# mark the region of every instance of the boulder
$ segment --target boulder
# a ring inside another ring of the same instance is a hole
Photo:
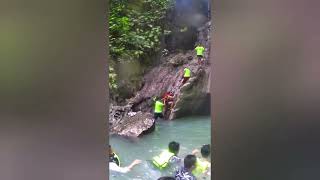
[[[122,119],[113,126],[111,127],[110,132],[111,134],[115,134],[128,137],[139,137],[140,135],[149,133],[153,131],[154,127],[155,121],[151,113],[144,113],[140,111],[141,112],[130,112],[122,117]]]

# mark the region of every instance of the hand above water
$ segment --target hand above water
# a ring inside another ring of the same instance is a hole
[[[133,161],[133,164],[137,165],[141,163],[142,163],[142,161],[138,159],[137,159]]]
[[[199,153],[201,152],[197,149],[196,149],[192,151],[193,156],[194,155],[198,153]]]
[[[130,170],[136,165],[140,164],[142,161],[137,159],[133,161],[128,167]]]

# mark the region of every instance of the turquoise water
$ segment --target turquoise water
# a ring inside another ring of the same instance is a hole
[[[138,139],[127,139],[122,137],[114,136],[110,137],[109,142],[120,158],[121,162],[121,166],[128,166],[133,160],[138,159],[142,160],[142,163],[134,167],[132,171],[126,174],[122,174],[110,172],[110,180],[157,180],[159,177],[167,175],[172,175],[172,173],[167,171],[161,172],[153,168],[146,160],[150,160],[154,156],[159,154],[162,150],[167,148],[170,141],[175,141],[180,143],[180,149],[178,156],[184,158],[184,156],[191,153],[193,149],[198,148],[198,149],[204,144],[210,144],[211,140],[211,122],[210,117],[190,117],[173,120],[175,121],[161,121],[157,122],[155,131]]]

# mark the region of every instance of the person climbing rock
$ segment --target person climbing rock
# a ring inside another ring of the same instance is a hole
[[[179,88],[185,84],[189,79],[191,76],[191,70],[187,67],[185,67],[183,71],[182,82],[180,86],[179,87]]]
[[[160,100],[157,96],[155,99],[154,114],[154,119],[157,120],[157,118],[163,118],[163,109],[165,105],[163,102],[163,100]]]
[[[196,168],[191,172],[197,177],[199,177],[201,175],[210,175],[210,169],[211,165],[210,160],[210,144],[206,144],[201,147],[201,157],[198,157],[197,159]],[[199,151],[200,150],[196,149],[191,153],[195,155],[199,153]]]
[[[198,64],[201,65],[203,60],[205,48],[199,43],[196,47],[195,49],[198,59]]]
[[[165,105],[167,107],[171,110],[173,107],[174,95],[172,91],[168,92],[166,92],[163,97],[164,98],[162,98]]]
[[[169,143],[168,148],[167,150],[162,151],[162,153],[160,155],[153,157],[152,162],[157,168],[161,170],[167,168],[168,166],[169,165],[182,162],[181,161],[181,159],[177,156],[179,152],[180,146],[181,145],[177,142],[173,141]]]
[[[197,159],[195,155],[187,155],[184,159],[184,166],[180,168],[180,169],[175,172],[175,179],[178,180],[196,180],[196,178],[192,173],[196,166]]]
[[[142,161],[137,159],[133,161],[129,166],[125,167],[120,167],[121,163],[120,165],[120,160],[116,153],[112,150],[111,146],[109,144],[109,170],[112,171],[122,173],[127,173],[132,170],[133,167],[141,163],[141,162]]]

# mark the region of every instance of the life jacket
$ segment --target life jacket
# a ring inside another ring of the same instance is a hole
[[[191,72],[190,69],[186,68],[184,70],[184,77],[190,77],[191,76]]]
[[[162,169],[168,166],[170,159],[170,158],[174,156],[174,153],[172,153],[167,150],[163,151],[160,155],[153,157],[153,160],[152,161],[155,166],[160,169]]]
[[[199,55],[203,56],[203,51],[204,53],[205,48],[201,46],[197,46],[195,49],[197,53],[197,55]]]
[[[196,176],[198,176],[206,172],[206,171],[209,167],[210,163],[206,161],[200,160],[202,159],[197,158],[196,165],[195,169],[192,171],[192,175],[193,174]]]
[[[156,101],[155,103],[155,107],[154,112],[157,113],[162,113],[163,109],[163,105],[165,105],[159,101]]]
[[[120,168],[120,160],[118,156],[116,155],[118,154],[113,153],[112,156],[109,156],[109,162],[113,162],[116,163]]]

